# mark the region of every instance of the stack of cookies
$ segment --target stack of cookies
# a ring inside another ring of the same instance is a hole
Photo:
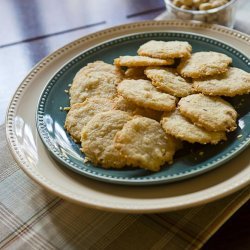
[[[114,66],[101,61],[91,62],[76,74],[69,92],[71,106],[66,118],[65,127],[75,141],[81,143],[82,149],[88,159],[96,165],[106,168],[122,168],[126,166],[138,167],[158,172],[163,164],[172,162],[175,153],[181,146],[181,141],[186,141],[190,143],[215,144],[226,139],[226,133],[233,131],[237,128],[237,113],[232,105],[219,96],[232,96],[250,93],[250,74],[240,69],[231,67],[232,59],[224,54],[213,52],[202,52],[192,53],[192,47],[188,42],[174,41],[167,42],[163,41],[150,41],[140,46],[138,50],[138,55],[132,56],[125,55],[115,59]]]

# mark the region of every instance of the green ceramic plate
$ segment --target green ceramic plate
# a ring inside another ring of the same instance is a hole
[[[249,58],[230,46],[219,41],[211,39],[207,37],[189,33],[167,32],[151,32],[145,33],[135,34],[106,42],[88,50],[73,59],[57,72],[47,85],[42,94],[38,104],[37,113],[37,128],[43,142],[54,158],[70,169],[78,173],[94,179],[106,182],[130,185],[148,185],[179,181],[184,179],[193,177],[213,169],[233,158],[249,145],[250,139],[250,98],[246,95],[227,99],[236,108],[239,115],[237,130],[229,134],[227,141],[215,146],[205,145],[207,146],[197,145],[185,144],[183,149],[176,154],[173,164],[163,166],[161,172],[153,173],[145,170],[130,168],[118,170],[110,169],[109,170],[94,166],[90,163],[83,163],[84,156],[80,151],[80,145],[75,143],[64,129],[64,124],[66,113],[59,108],[69,106],[69,99],[67,93],[63,90],[67,89],[77,71],[90,62],[98,60],[102,60],[108,63],[113,63],[113,59],[122,55],[135,55],[138,48],[141,44],[153,39],[158,40],[170,41],[173,40],[188,41],[193,47],[193,52],[202,51],[215,51],[223,53],[233,58],[233,66],[237,67],[249,72],[249,67],[250,63]]]

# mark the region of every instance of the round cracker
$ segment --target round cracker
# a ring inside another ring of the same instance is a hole
[[[232,59],[226,55],[221,53],[215,52],[210,52],[199,52],[192,54],[192,56],[188,59],[182,61],[177,68],[178,71],[183,77],[200,78],[224,73],[228,71],[228,66],[231,62],[232,64]]]
[[[120,94],[127,99],[133,103],[134,103],[139,106],[156,110],[163,111],[169,111],[175,109],[176,103],[176,98],[166,93],[163,93],[158,90],[153,86],[149,80],[124,80],[118,85],[117,89],[119,93]]]
[[[128,113],[122,111],[116,110],[109,111],[96,114],[87,124],[87,125],[83,127],[81,140],[82,150],[90,161],[105,168],[123,168],[126,164],[126,159],[122,157],[120,153],[114,146],[113,140],[117,132],[123,128],[124,124],[132,118]]]
[[[147,77],[152,80],[152,84],[159,89],[169,94],[173,95],[177,97],[183,97],[189,95],[193,93],[192,84],[188,83],[185,79],[178,75],[178,74],[175,69],[171,68],[161,67],[149,67],[144,71]]]
[[[74,80],[78,80],[83,78],[82,77],[90,75],[96,72],[96,71],[100,72],[109,73],[122,79],[123,75],[122,70],[121,72],[120,68],[108,63],[106,63],[103,61],[94,61],[96,62],[89,63],[84,67],[77,72],[74,78]]]
[[[224,131],[215,132],[211,131],[208,131],[202,128],[197,126],[188,120],[180,114],[178,110],[174,111],[176,112],[164,113],[164,114],[161,121],[161,124],[166,133],[170,134],[175,137],[181,140],[187,141],[191,143],[195,143],[208,144],[208,143],[215,144],[222,140],[226,140],[226,135]]]
[[[175,150],[174,142],[170,137],[166,135],[159,122],[145,117],[136,117],[131,120],[127,122],[124,126],[122,130],[118,131],[114,139],[115,143],[115,147],[120,151],[123,157],[125,157],[129,165],[146,169],[153,171],[159,171],[161,166],[167,161],[172,161]]]
[[[110,99],[93,97],[87,99],[82,103],[77,103],[72,105],[68,113],[67,114],[65,122],[65,127],[72,137],[76,142],[80,142],[82,129],[90,120],[94,115],[100,112],[102,112],[110,110],[113,108],[113,103]]]
[[[132,67],[145,66],[157,66],[166,65],[170,65],[174,64],[174,59],[163,59],[153,58],[145,56],[120,56],[120,57],[115,59],[114,62],[115,65],[120,66]]]
[[[190,57],[191,55],[192,49],[191,45],[187,42],[175,41],[167,41],[169,42],[163,41],[158,41],[152,40],[140,46],[137,52],[139,55],[143,56],[147,56],[155,58],[165,59],[172,58],[183,58]]]
[[[140,107],[135,104],[130,102],[120,95],[117,96],[117,97],[113,99],[114,104],[113,109],[121,110],[129,113],[132,115],[138,115],[150,118],[155,120],[160,121],[161,115],[162,117],[162,112],[146,108]]]
[[[96,61],[95,63],[90,63],[79,71],[74,78],[72,85],[69,91],[70,97],[70,101],[71,105],[85,101],[89,97],[95,96],[103,98],[113,98],[117,94],[116,90],[116,86],[122,79],[122,74],[119,68],[113,65],[105,63],[101,61]]]
[[[236,95],[239,95],[246,94],[250,93],[250,74],[238,68],[231,67],[227,72],[221,75],[220,75],[199,80],[195,80],[193,85],[194,89],[198,92],[201,92],[207,95],[211,95],[228,96],[232,97]]]
[[[178,102],[179,109],[182,115],[191,120],[195,124],[204,128],[210,131],[227,131],[227,132],[235,130],[237,127],[236,123],[237,113],[230,103],[226,102],[226,101],[219,97],[214,97],[206,96],[202,94],[194,94],[183,98]]]
[[[129,67],[131,68],[127,68],[124,74],[124,77],[127,79],[147,79],[146,74],[145,76],[144,71],[146,67]]]

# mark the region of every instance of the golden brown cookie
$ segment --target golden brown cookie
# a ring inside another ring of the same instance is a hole
[[[144,71],[146,67],[129,67],[131,68],[127,68],[124,74],[124,77],[127,79],[137,79],[135,80],[142,79],[147,79],[146,74],[145,76]]]
[[[123,76],[119,68],[113,65],[105,63],[101,61],[96,61],[95,63],[90,63],[79,71],[74,78],[72,85],[69,91],[70,97],[70,101],[71,105],[85,101],[86,98],[95,96],[103,98],[113,98],[116,94],[116,85],[122,80]]]
[[[185,59],[181,62],[177,68],[177,71],[184,77],[199,78],[221,74],[227,72],[229,64],[232,63],[232,59],[226,55],[221,53],[215,52],[210,52],[199,52],[192,54],[192,55],[189,59]]]
[[[195,143],[208,144],[208,143],[215,144],[222,140],[226,140],[226,135],[224,131],[214,132],[205,130],[205,129],[197,126],[188,120],[180,114],[178,110],[177,110],[173,112],[164,113],[163,118],[162,116],[161,124],[166,133],[170,134],[175,137],[181,140],[187,141],[191,143]]]
[[[102,112],[110,110],[113,108],[113,104],[110,99],[93,97],[87,99],[82,103],[77,103],[72,105],[68,113],[67,114],[65,122],[65,127],[72,137],[76,142],[80,142],[82,129],[94,115],[100,112]]]
[[[126,159],[122,157],[120,153],[114,146],[114,138],[117,132],[122,129],[125,123],[129,121],[132,117],[128,113],[118,110],[113,110],[109,111],[96,114],[87,124],[87,125],[83,127],[81,140],[82,150],[90,161],[97,165],[101,166],[105,168],[123,168],[126,164]]]
[[[163,59],[153,58],[145,56],[120,56],[120,57],[115,59],[114,62],[115,65],[120,66],[132,67],[145,66],[157,66],[166,65],[170,65],[174,64],[174,60],[170,58],[168,59]]]
[[[128,100],[137,105],[143,107],[161,111],[169,111],[175,109],[176,103],[176,98],[168,94],[164,93],[163,93],[158,90],[152,85],[150,81],[146,80],[124,80],[118,85],[117,89],[119,93],[120,94]]]
[[[188,82],[183,78],[179,76],[175,69],[171,68],[161,67],[148,67],[144,72],[147,77],[152,80],[152,84],[159,89],[167,93],[177,97],[183,97],[191,94],[194,92],[192,88],[192,84]]]
[[[139,55],[143,56],[147,56],[155,58],[165,59],[172,58],[183,58],[190,57],[191,55],[192,49],[191,45],[187,42],[175,41],[158,41],[152,40],[140,46],[137,52]]]
[[[123,130],[118,131],[114,139],[115,143],[115,147],[121,152],[122,156],[126,158],[128,164],[133,166],[147,169],[151,171],[159,171],[161,166],[166,162],[171,162],[176,149],[174,143],[174,142],[170,136],[166,135],[159,122],[145,117],[136,117],[126,123],[122,129]]]
[[[198,92],[201,92],[207,95],[212,95],[212,96],[216,95],[223,96],[228,96],[232,97],[236,95],[239,95],[246,94],[250,93],[250,73],[248,73],[238,68],[231,67],[226,73],[216,76],[210,77],[204,78],[206,79],[195,80],[193,85],[194,89]]]
[[[113,109],[121,110],[127,112],[132,115],[138,115],[150,118],[155,120],[160,121],[161,115],[162,117],[163,112],[154,110],[147,108],[140,107],[133,103],[127,100],[123,97],[120,95],[117,96],[117,97],[113,99],[113,104],[114,102]]]
[[[192,121],[193,123],[210,131],[227,131],[227,132],[235,130],[237,127],[236,121],[237,113],[230,103],[226,102],[226,101],[219,97],[214,97],[206,96],[202,94],[195,94],[187,96],[181,99],[178,104],[181,114]]]

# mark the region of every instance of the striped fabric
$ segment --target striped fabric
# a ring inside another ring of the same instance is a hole
[[[205,205],[175,212],[146,215],[134,215],[105,212],[79,206],[63,200],[47,192],[27,177],[14,161],[7,147],[3,125],[0,128],[0,152],[1,156],[0,167],[0,249],[87,249],[99,250],[104,249],[117,250],[134,249],[138,250],[143,249],[169,249],[173,250],[184,249],[199,249],[218,228],[245,202],[249,199],[249,189],[246,188],[236,193],[218,201]]]

